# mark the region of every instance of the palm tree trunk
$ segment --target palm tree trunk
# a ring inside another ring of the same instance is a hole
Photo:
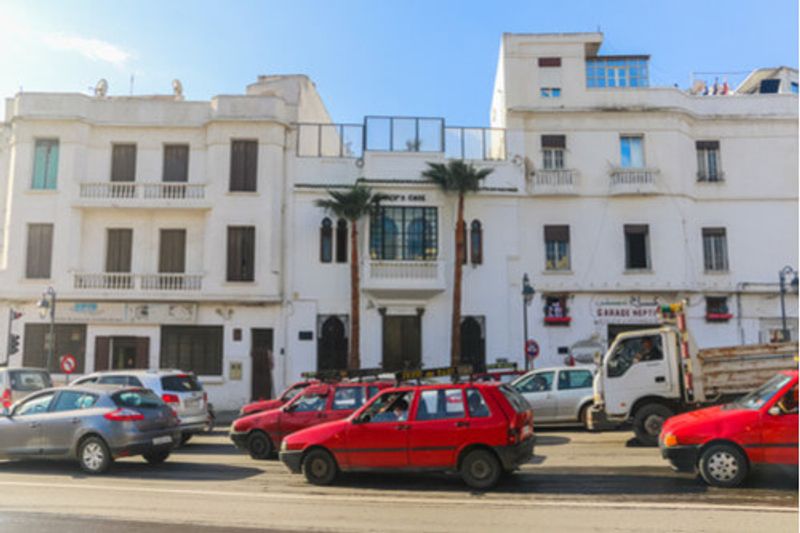
[[[465,251],[464,234],[464,196],[462,192],[458,199],[457,222],[455,233],[456,253],[454,264],[453,303],[451,334],[451,365],[455,366],[459,364],[461,355],[460,328],[461,319],[462,275],[462,263]]]
[[[350,351],[348,361],[348,367],[352,370],[360,368],[360,282],[358,256],[358,237],[357,220],[351,220],[350,246],[351,250],[350,258],[351,284],[351,318]]]

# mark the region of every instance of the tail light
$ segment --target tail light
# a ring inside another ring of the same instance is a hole
[[[168,393],[162,395],[162,399],[165,403],[170,404],[178,404],[181,402],[180,401],[179,397],[175,394],[168,394]]]
[[[118,422],[135,421],[139,421],[144,419],[144,415],[138,412],[131,409],[125,408],[119,408],[114,411],[105,414],[104,418],[108,420]]]
[[[7,408],[6,409],[10,408],[11,404],[12,404],[11,389],[5,389],[1,397],[0,396],[0,400],[2,403],[3,407]]]
[[[514,427],[509,427],[508,432],[508,444],[511,445],[517,444],[517,443],[519,439],[519,429]]]

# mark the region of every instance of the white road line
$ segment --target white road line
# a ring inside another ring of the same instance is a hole
[[[798,513],[797,508],[775,506],[711,504],[680,502],[603,502],[564,500],[500,500],[480,498],[441,498],[437,499],[414,497],[399,497],[395,494],[385,496],[320,494],[291,494],[185,489],[79,484],[0,481],[0,486],[15,487],[47,488],[77,490],[86,490],[204,496],[227,497],[238,499],[247,498],[280,502],[305,501],[324,498],[326,502],[351,503],[361,504],[366,503],[383,504],[389,502],[393,504],[408,504],[429,506],[462,505],[474,505],[479,502],[481,506],[524,508],[538,507],[543,508],[570,508],[676,510],[715,510],[753,512]]]

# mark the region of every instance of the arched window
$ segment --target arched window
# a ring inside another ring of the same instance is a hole
[[[348,232],[347,221],[344,219],[339,219],[337,223],[336,234],[336,263],[347,263],[347,252]]]
[[[322,221],[320,229],[320,261],[324,263],[329,263],[332,261],[333,247],[333,240],[332,223],[330,219],[326,217]]]
[[[473,220],[471,224],[470,239],[471,263],[474,265],[482,264],[483,249],[482,232],[481,224],[479,220]]]

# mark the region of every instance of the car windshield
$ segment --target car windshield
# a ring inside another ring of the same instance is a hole
[[[293,398],[308,386],[308,385],[304,383],[302,384],[297,384],[287,389],[282,395],[280,399],[285,402],[290,400]]]
[[[112,399],[118,407],[151,408],[156,408],[165,405],[161,399],[150,390],[126,390],[113,395]]]
[[[11,388],[16,391],[30,392],[52,387],[52,383],[49,376],[46,372],[39,371],[13,370],[9,372]]]
[[[777,374],[759,388],[736,400],[734,403],[737,407],[748,409],[758,409],[771,399],[781,389],[791,380],[791,377],[783,374]]]

